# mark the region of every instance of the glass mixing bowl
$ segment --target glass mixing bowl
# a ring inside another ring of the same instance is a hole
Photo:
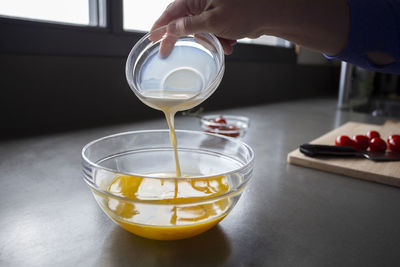
[[[137,42],[130,52],[127,59],[126,66],[126,76],[129,86],[141,101],[154,108],[159,109],[157,105],[151,103],[167,100],[183,100],[186,104],[179,110],[189,109],[199,104],[206,99],[216,90],[222,79],[224,72],[224,51],[219,41],[213,34],[205,33],[183,36],[168,43],[173,45],[170,52],[167,56],[160,54],[160,46],[169,46],[164,43],[172,40],[165,33],[165,26],[158,29],[147,34]]]
[[[177,130],[176,132],[179,143],[178,150],[183,177],[174,178],[175,168],[173,149],[170,143],[169,130],[153,130],[121,133],[101,138],[86,145],[82,151],[82,159],[84,180],[89,186],[98,204],[109,217],[123,228],[135,234],[146,238],[162,240],[172,240],[192,237],[206,231],[215,225],[229,213],[235,205],[252,175],[254,154],[251,148],[239,140],[205,132]]]

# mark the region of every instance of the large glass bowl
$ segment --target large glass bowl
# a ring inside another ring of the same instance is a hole
[[[84,180],[89,186],[98,204],[109,217],[123,228],[135,234],[146,238],[162,240],[172,240],[192,237],[206,231],[215,225],[229,213],[235,205],[252,175],[254,154],[251,148],[239,140],[219,135],[202,132],[177,130],[176,132],[179,143],[178,150],[183,177],[178,178],[174,177],[175,169],[173,149],[170,142],[168,130],[153,130],[128,132],[104,137],[87,144],[82,151],[82,159]],[[136,185],[137,192],[142,191],[140,196],[123,196],[112,191],[115,181],[123,179],[128,188]]]
[[[166,99],[173,100],[181,99],[185,101],[185,105],[179,110],[184,110],[192,108],[196,106],[206,99],[216,90],[222,79],[225,67],[224,60],[224,51],[219,41],[213,34],[207,33],[200,33],[193,35],[187,35],[171,40],[165,33],[167,27],[162,27],[147,34],[137,42],[129,53],[126,64],[126,76],[129,86],[139,99],[146,104],[158,110],[159,106],[153,104]],[[170,46],[165,43],[171,44],[169,55],[162,55],[159,48]]]

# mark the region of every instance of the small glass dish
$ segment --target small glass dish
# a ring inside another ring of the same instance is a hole
[[[243,138],[246,134],[249,127],[250,121],[247,117],[242,116],[226,115],[207,115],[200,118],[201,127],[205,132],[218,134],[230,137],[239,138]]]
[[[88,184],[98,204],[111,219],[123,228],[132,233],[147,238],[161,240],[174,240],[192,237],[206,231],[214,226],[226,216],[233,209],[251,178],[253,170],[254,154],[252,149],[240,140],[223,136],[197,131],[177,130],[178,151],[183,177],[175,177],[175,166],[173,149],[171,145],[168,130],[148,130],[121,133],[101,138],[91,142],[82,149],[82,160],[84,181]]]
[[[200,33],[193,35],[182,36],[173,40],[166,35],[166,27],[162,27],[147,34],[138,41],[129,53],[126,64],[126,77],[129,85],[132,90],[141,101],[153,108],[159,109],[160,108],[152,103],[163,101],[164,106],[169,101],[176,105],[178,100],[186,103],[177,111],[190,109],[199,104],[209,97],[216,89],[221,81],[225,70],[224,55],[223,49],[219,41],[213,34],[207,33]],[[163,55],[160,51],[161,47],[169,47],[169,51],[168,55]]]

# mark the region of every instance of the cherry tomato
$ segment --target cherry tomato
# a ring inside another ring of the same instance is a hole
[[[221,124],[225,124],[228,122],[221,116],[215,119],[214,120],[214,121],[212,122]]]
[[[400,140],[400,135],[394,134],[395,135],[391,135],[387,138],[389,139],[393,139]]]
[[[356,135],[352,137],[356,145],[355,149],[356,148],[358,150],[367,150],[369,146],[369,142],[370,142],[367,136],[363,135]]]
[[[387,140],[388,148],[393,152],[400,152],[400,135],[391,135]]]
[[[338,146],[351,146],[355,148],[356,148],[356,145],[354,140],[353,140],[349,137],[345,135],[341,135],[336,138],[335,143]]]
[[[369,147],[371,151],[376,152],[384,152],[386,150],[387,146],[384,140],[379,137],[374,137],[370,142]]]
[[[380,133],[376,131],[372,130],[367,133],[367,138],[368,136],[369,140],[371,140],[376,137],[380,137]]]
[[[220,129],[226,125],[227,123],[227,121],[221,116],[219,116],[219,117],[209,122],[211,123],[207,126],[214,129]]]

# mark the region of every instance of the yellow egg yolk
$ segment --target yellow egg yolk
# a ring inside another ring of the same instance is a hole
[[[194,179],[186,178],[172,179],[173,175],[163,174],[151,174],[159,178],[147,178],[132,176],[119,176],[114,179],[108,187],[108,191],[113,194],[133,201],[128,201],[114,198],[108,200],[105,209],[112,219],[125,229],[137,235],[148,238],[163,240],[171,240],[187,238],[201,233],[211,228],[224,218],[228,211],[230,202],[229,198],[218,199],[217,197],[229,191],[228,182],[226,176],[219,176],[204,178],[198,178]],[[151,204],[138,202],[142,200],[152,200]],[[206,199],[210,199],[209,203]]]

